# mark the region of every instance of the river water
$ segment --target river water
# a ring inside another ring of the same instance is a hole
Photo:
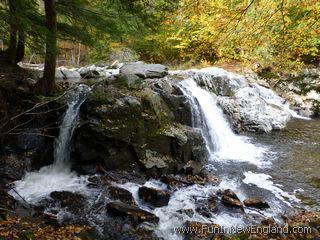
[[[205,141],[210,158],[207,166],[208,170],[220,177],[221,183],[216,186],[211,185],[201,186],[195,185],[179,189],[173,193],[168,206],[157,208],[152,208],[139,199],[138,192],[140,185],[133,183],[128,183],[120,185],[132,192],[139,207],[153,213],[159,217],[160,221],[156,231],[159,236],[169,240],[181,239],[181,235],[176,235],[173,227],[181,227],[187,220],[216,223],[226,227],[246,225],[260,222],[263,218],[274,217],[277,221],[281,221],[281,214],[300,208],[320,208],[320,202],[320,120],[293,119],[284,130],[267,134],[250,134],[236,135],[231,129],[216,101],[216,96],[201,88],[191,79],[182,80],[180,87],[193,109],[193,125],[201,131]],[[70,171],[68,145],[71,141],[73,129],[77,122],[78,111],[89,89],[79,90],[70,103],[61,126],[60,133],[55,146],[55,161],[53,165],[43,168],[37,172],[29,173],[20,181],[15,182],[17,192],[29,202],[36,203],[45,198],[53,191],[63,191],[80,192],[95,202],[96,193],[87,188],[87,177],[78,175]],[[249,197],[261,197],[270,204],[270,209],[259,211],[245,208],[245,213],[221,206],[218,212],[210,217],[204,217],[195,211],[199,200],[208,198],[221,189],[232,189],[242,201]],[[167,190],[167,185],[155,180],[150,180],[143,185]],[[92,224],[98,226],[105,213],[92,215]],[[193,209],[195,213],[192,217],[176,211],[183,209]]]
[[[287,127],[281,131],[262,135],[253,135],[251,136],[255,141],[268,147],[271,151],[275,153],[275,157],[272,161],[272,166],[268,169],[264,169],[264,172],[272,176],[275,182],[284,186],[285,191],[291,192],[296,191],[297,198],[300,199],[302,204],[320,209],[320,119],[307,121],[295,119],[288,123]]]

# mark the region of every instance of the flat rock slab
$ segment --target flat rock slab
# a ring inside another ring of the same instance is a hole
[[[152,204],[152,205],[156,207],[160,207],[167,206],[169,202],[170,198],[170,192],[168,191],[145,187],[140,187],[139,190],[139,197],[145,201]]]
[[[169,74],[168,73],[168,69],[164,65],[158,64],[147,64],[140,62],[135,63],[127,64],[120,68],[120,74],[126,75],[129,74],[129,75],[133,74],[137,76],[145,79],[148,78],[160,78],[164,77]]]
[[[145,222],[157,223],[159,222],[159,218],[155,215],[151,213],[141,209],[137,207],[131,206],[127,204],[119,202],[112,202],[107,204],[107,209],[108,213],[109,213],[116,216],[120,216],[132,218],[134,220],[140,222],[138,223]]]

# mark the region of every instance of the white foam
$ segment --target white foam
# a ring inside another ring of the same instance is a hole
[[[288,206],[292,206],[290,202],[287,200],[290,200],[295,202],[299,202],[301,201],[294,196],[295,195],[286,192],[281,189],[282,185],[278,184],[274,184],[271,176],[266,174],[260,173],[254,173],[250,171],[244,173],[245,179],[243,179],[243,182],[250,185],[250,184],[255,185],[261,189],[265,189],[273,193],[275,196],[277,198],[288,205]]]
[[[263,160],[263,156],[266,151],[264,148],[256,146],[250,143],[248,138],[237,135],[233,132],[228,122],[224,117],[222,110],[218,107],[215,95],[199,87],[193,79],[189,78],[181,82],[181,88],[185,96],[187,96],[193,108],[193,122],[194,126],[200,128],[203,136],[206,142],[206,145],[212,160],[217,161],[233,160],[238,161],[249,162],[258,166],[265,166],[269,164]]]
[[[34,172],[28,173],[19,181],[15,181],[15,189],[27,202],[32,203],[36,203],[40,201],[44,198],[48,196],[52,191],[57,191],[84,192],[86,188],[87,182],[87,177],[83,176],[79,177],[75,173],[68,171],[62,171],[58,168],[54,168],[52,165],[47,167],[41,168],[38,172]],[[20,198],[12,189],[9,193],[18,199]]]
[[[262,98],[269,104],[277,106],[282,109],[286,111],[291,114],[292,117],[295,118],[306,120],[311,120],[311,118],[305,117],[300,115],[296,112],[294,110],[290,109],[290,105],[288,101],[287,103],[286,100],[277,95],[273,90],[267,88],[254,83],[253,86],[261,98]]]
[[[28,203],[37,203],[54,191],[58,191],[83,192],[87,184],[87,177],[83,176],[79,177],[76,173],[71,172],[70,167],[71,165],[69,160],[70,154],[70,144],[75,126],[78,119],[78,115],[81,104],[85,101],[87,93],[92,89],[89,87],[82,84],[70,92],[71,96],[67,109],[60,127],[59,136],[55,139],[54,152],[54,162],[52,165],[41,168],[39,171],[28,173],[19,181],[16,180],[14,190],[8,192],[18,199],[22,196]]]

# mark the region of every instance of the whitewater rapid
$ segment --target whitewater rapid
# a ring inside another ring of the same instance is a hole
[[[21,180],[14,182],[14,189],[9,192],[13,196],[18,199],[22,198],[30,203],[36,203],[47,197],[51,193],[55,191],[86,192],[87,176],[79,176],[75,173],[71,171],[71,164],[69,160],[70,156],[70,144],[73,134],[74,129],[78,120],[78,116],[81,105],[85,100],[87,95],[91,88],[85,85],[80,85],[69,93],[70,99],[68,102],[68,107],[64,115],[59,132],[59,136],[55,139],[54,150],[54,162],[52,165],[43,167],[38,171],[27,173]]]

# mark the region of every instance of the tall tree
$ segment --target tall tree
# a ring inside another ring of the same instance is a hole
[[[46,53],[45,58],[44,73],[42,78],[37,82],[36,89],[37,92],[44,95],[49,95],[54,92],[55,82],[56,57],[57,55],[57,20],[56,5],[55,0],[44,0],[45,7],[46,23],[47,32],[46,37]]]

